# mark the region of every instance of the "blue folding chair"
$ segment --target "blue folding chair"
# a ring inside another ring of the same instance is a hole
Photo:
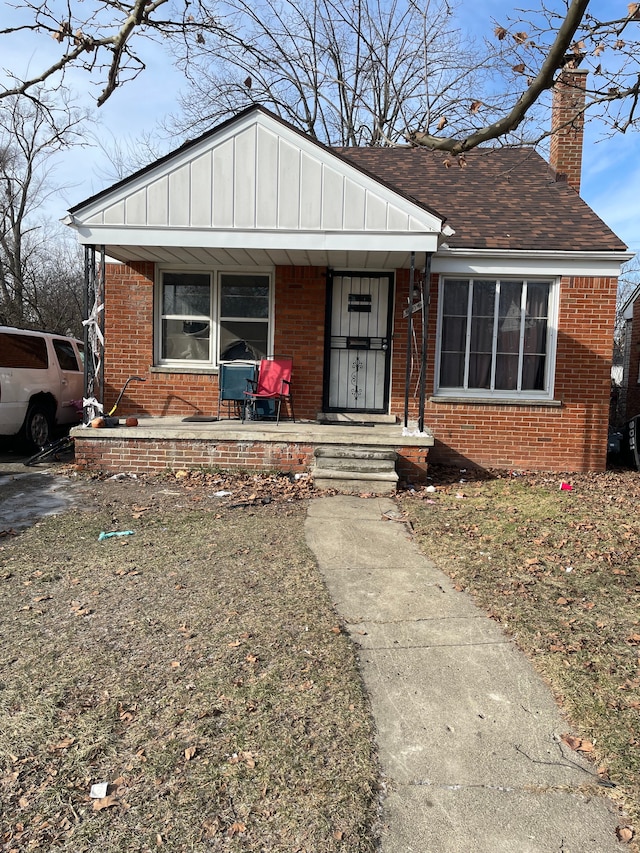
[[[254,364],[240,362],[220,363],[218,376],[219,384],[218,411],[218,420],[223,407],[227,407],[227,417],[243,417],[243,412],[246,401],[245,393],[255,378],[256,368]]]

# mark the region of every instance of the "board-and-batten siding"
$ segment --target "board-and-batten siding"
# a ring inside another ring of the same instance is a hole
[[[221,141],[186,162],[178,162],[154,179],[153,172],[147,175],[145,184],[86,220],[86,224],[140,227],[238,229],[317,231],[368,231],[391,232],[424,231],[424,225],[379,192],[359,173],[348,174],[349,168],[342,172],[330,165],[330,154],[325,160],[256,123]]]

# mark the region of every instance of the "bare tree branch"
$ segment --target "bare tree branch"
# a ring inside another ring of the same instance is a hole
[[[424,125],[426,118],[447,112],[469,127],[465,91],[480,86],[482,76],[491,63],[457,30],[449,0],[389,0],[385,4],[361,0],[346,5],[338,0],[265,0],[259,8],[250,0],[221,0],[216,7],[222,24],[212,43],[202,34],[186,36],[177,58],[189,77],[191,89],[182,99],[183,112],[174,118],[173,128],[198,132],[253,102],[264,104],[310,135],[326,143],[338,145],[364,145],[397,144],[411,124]],[[487,112],[493,108],[488,97]]]
[[[81,141],[87,115],[72,106],[60,92],[61,102],[55,107],[43,92],[34,92],[33,100],[17,97],[0,101],[0,323],[19,326],[40,323],[34,307],[38,301],[43,302],[41,270],[43,260],[51,249],[50,243],[43,234],[37,213],[50,194],[61,188],[52,186],[49,159],[54,152]],[[50,302],[56,303],[52,294]]]
[[[458,154],[475,147],[485,142],[502,137],[515,130],[521,123],[527,113],[539,98],[542,92],[552,86],[556,72],[566,64],[566,55],[589,4],[589,0],[572,0],[570,6],[554,41],[539,72],[507,115],[462,139],[455,139],[435,136],[428,133],[417,131],[410,132],[407,136],[408,140],[414,144]]]

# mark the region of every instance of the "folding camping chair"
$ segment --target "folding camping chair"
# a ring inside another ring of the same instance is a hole
[[[218,409],[217,418],[220,419],[221,408],[227,406],[227,417],[241,417],[244,421],[244,409],[246,402],[245,392],[249,386],[255,379],[256,368],[254,364],[238,362],[220,364],[218,376],[219,384]]]
[[[243,419],[260,419],[259,405],[274,401],[276,423],[279,424],[282,401],[287,401],[291,411],[291,418],[295,423],[295,419],[291,389],[292,358],[283,356],[275,356],[270,359],[262,359],[259,366],[257,379],[250,383],[253,389],[245,391],[246,404],[244,408]]]

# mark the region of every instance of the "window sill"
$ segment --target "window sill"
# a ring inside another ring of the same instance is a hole
[[[544,400],[521,398],[470,397],[462,397],[438,395],[429,397],[429,403],[439,404],[437,403],[472,405],[489,405],[531,407],[539,407],[560,408],[563,404],[561,400]]]
[[[180,366],[160,365],[158,366],[153,366],[149,369],[151,373],[166,374],[186,374],[217,375],[219,371],[219,367],[214,367],[209,365],[205,366]]]

